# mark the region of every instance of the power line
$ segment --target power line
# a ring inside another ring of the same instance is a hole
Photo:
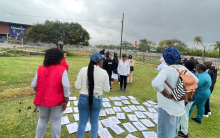
[[[125,29],[129,37],[130,37],[131,43],[133,42],[125,26]]]
[[[70,20],[82,21],[95,22],[107,22],[116,23],[120,23],[122,22],[112,21],[101,21],[91,20],[87,20],[73,19],[68,19],[60,18],[46,17],[40,16],[26,15],[19,14],[9,13],[0,12],[2,14],[6,14],[20,16],[32,17],[37,18],[41,18],[54,19]]]

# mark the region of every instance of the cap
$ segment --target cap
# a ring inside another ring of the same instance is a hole
[[[127,57],[127,55],[125,54],[123,54],[122,57]]]
[[[129,58],[132,58],[132,55],[129,55]]]
[[[105,58],[105,56],[103,55],[100,56],[103,58]]]

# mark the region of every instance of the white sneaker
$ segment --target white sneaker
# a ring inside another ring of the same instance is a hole
[[[209,115],[202,115],[205,117],[209,117]]]
[[[208,115],[211,115],[211,112],[208,112]]]
[[[119,84],[120,86],[120,81]]]

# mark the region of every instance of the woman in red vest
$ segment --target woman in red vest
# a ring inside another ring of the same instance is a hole
[[[32,87],[36,92],[34,100],[34,104],[39,107],[39,117],[38,124],[36,130],[35,138],[43,138],[47,130],[48,121],[50,120],[50,122],[52,138],[59,138],[61,133],[61,124],[62,112],[66,110],[67,104],[69,100],[69,93],[70,87],[67,72],[65,68],[66,67],[61,66],[61,63],[63,58],[63,54],[60,50],[56,48],[53,48],[46,51],[44,60],[43,65],[39,65],[37,72],[33,81],[31,85]]]

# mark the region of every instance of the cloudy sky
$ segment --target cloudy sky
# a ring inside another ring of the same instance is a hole
[[[77,22],[87,29],[91,37],[90,44],[94,44],[98,41],[103,44],[120,44],[120,37],[122,14],[125,13],[123,41],[124,40],[134,43],[134,42],[144,38],[157,42],[161,40],[175,38],[185,42],[191,47],[196,47],[193,42],[194,37],[199,35],[203,37],[205,44],[209,46],[211,44],[215,41],[220,41],[220,7],[219,9],[220,0],[21,0],[17,1],[13,0],[0,0],[0,20],[3,21],[27,24],[42,23],[47,19],[52,20],[58,20],[71,22]],[[23,15],[27,15],[45,17],[51,17],[49,18],[44,18],[6,14],[4,13],[9,13]],[[92,22],[87,20],[98,21],[112,21],[110,22]],[[105,41],[100,40],[109,40],[109,42]]]

